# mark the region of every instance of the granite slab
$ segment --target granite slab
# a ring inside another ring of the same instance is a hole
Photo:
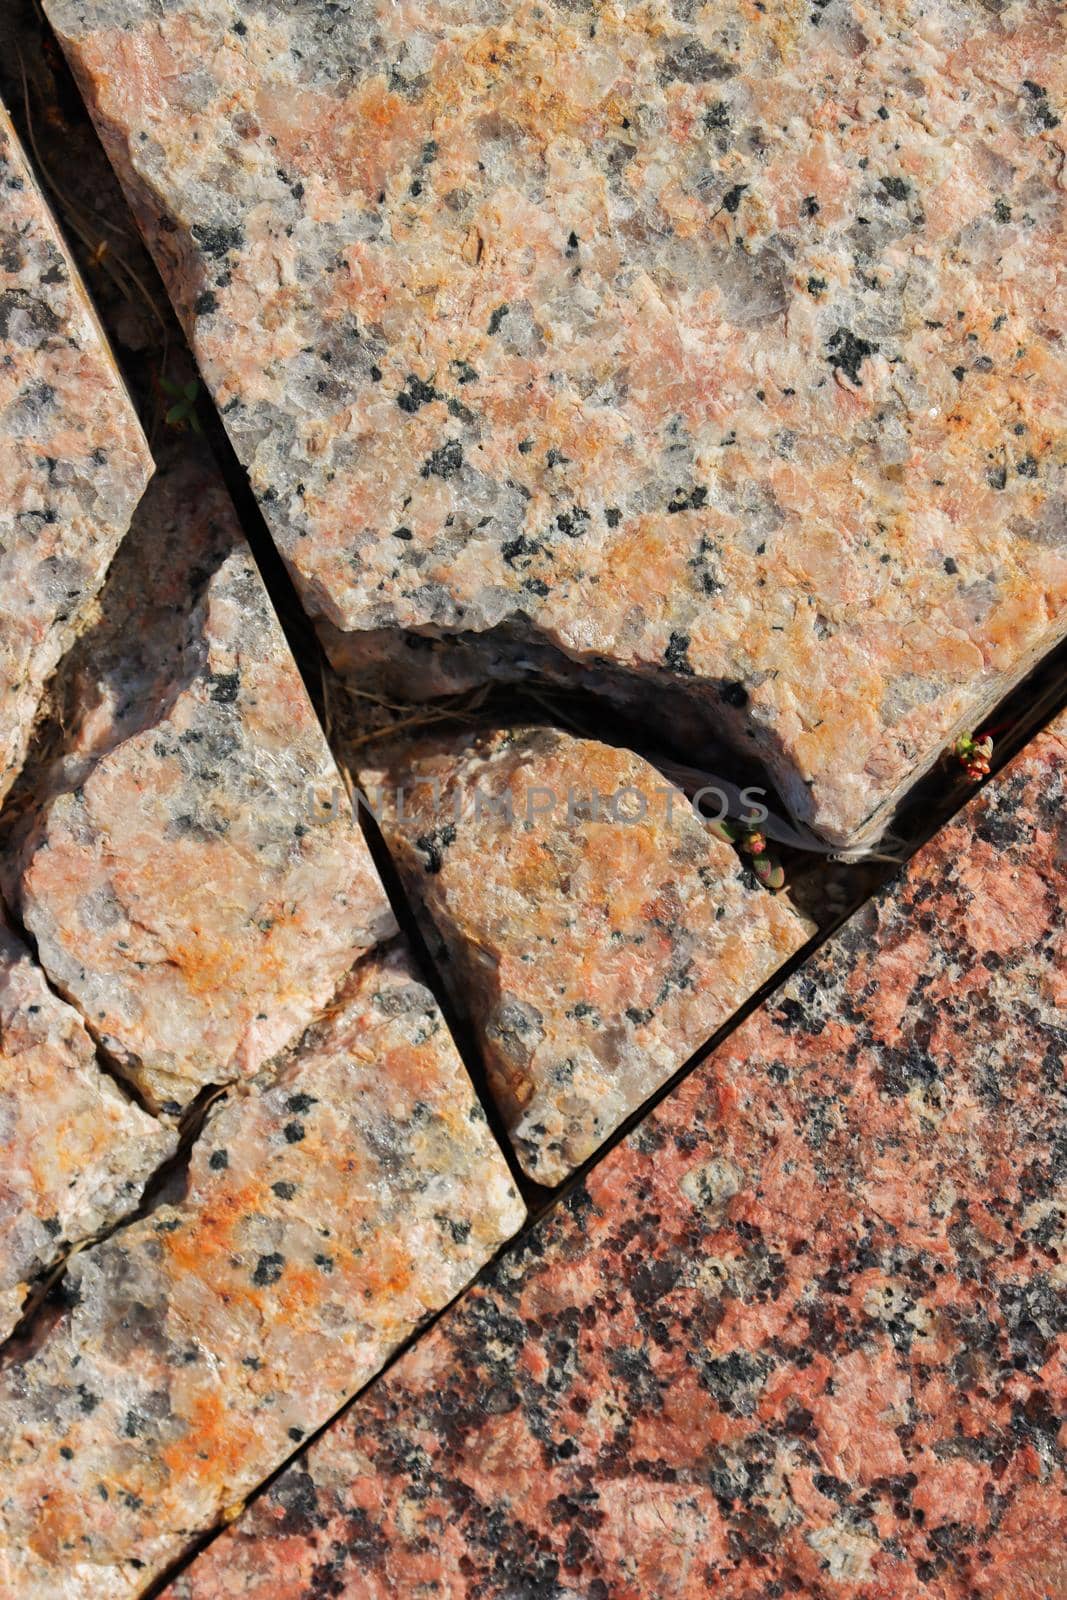
[[[481,734],[399,741],[363,764],[361,779],[453,997],[473,1025],[506,1130],[526,1173],[547,1186],[559,1183],[684,1063],[815,931],[784,896],[765,892],[732,846],[709,833],[686,797],[647,762],[628,751],[547,727],[510,727]]]
[[[146,1179],[175,1148],[175,1135],[127,1100],[97,1064],[95,1049],[77,1013],[53,994],[32,956],[7,923],[0,904],[0,1340],[5,1339],[19,1319],[29,1289],[72,1249],[138,1206]]]
[[[345,1402],[424,1319],[458,1292],[526,1214],[437,1008],[399,943],[358,963],[335,1003],[283,1058],[214,1107],[193,1151],[185,1192],[76,1258],[68,1273],[70,1309],[42,1334],[28,1358],[0,1374],[0,1438],[6,1470],[0,1488],[0,1594],[26,1600],[116,1600],[138,1595],[200,1533],[231,1514],[244,1496]]]
[[[591,1174],[171,1587],[167,1600],[393,1600],[394,1595],[456,1600],[694,1600],[712,1593],[734,1600],[796,1595],[822,1600],[1050,1600],[1067,1592],[1065,1222],[1066,718],[1059,719]]]
[[[153,464],[133,407],[83,285],[4,107],[0,104],[0,802],[20,769],[44,686],[81,625],[150,476]]]
[[[267,5],[239,0],[48,0],[47,6],[294,580],[336,654],[359,674],[361,651],[455,637],[475,675],[521,674],[549,658],[677,689],[768,764],[794,813],[835,842],[876,837],[900,793],[1067,630],[1061,391],[1065,20],[1054,0],[752,4],[580,6],[500,0]]]
[[[325,1005],[358,956],[395,931],[395,920],[227,492],[205,448],[189,436],[166,456],[102,593],[99,621],[66,661],[52,725],[43,733],[32,774],[11,804],[16,817],[8,863],[9,891],[52,982],[79,1009],[94,1036],[154,1108],[176,1115],[205,1086],[252,1075]]]

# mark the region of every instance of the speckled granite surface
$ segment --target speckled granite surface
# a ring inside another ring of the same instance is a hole
[[[174,1148],[175,1136],[125,1099],[96,1064],[94,1047],[76,1012],[53,995],[33,957],[8,926],[0,904],[0,1300],[0,1339],[7,1337],[20,1315],[26,1295],[34,1281],[72,1247],[137,1207],[146,1178]]]
[[[148,448],[102,332],[44,198],[30,170],[4,108],[0,105],[0,692],[0,801],[17,776],[44,685],[96,594],[152,470]]]
[[[735,1034],[515,1251],[199,1560],[170,1591],[171,1600],[392,1600],[396,1595],[451,1600],[683,1600],[801,1595],[814,1600],[1047,1600],[1067,1592],[1067,1527],[1062,1420],[1065,1414],[1064,1218],[1067,719],[1061,719]]]
[[[880,826],[884,809],[962,723],[970,725],[1065,627],[1061,318],[1064,13],[1049,0],[750,4],[570,6],[499,0],[268,5],[231,0],[50,0],[47,6],[192,337],[199,360],[309,610],[341,634],[390,628],[463,636],[489,671],[522,671],[526,644],[685,688],[741,740],[752,736],[797,813],[837,840]]]
[[[6,1467],[0,1489],[0,1594],[21,1600],[114,1600],[137,1595],[198,1531],[212,1526],[366,1380],[426,1315],[452,1298],[525,1215],[438,1010],[400,946],[359,963],[335,1005],[289,1055],[214,1111],[193,1153],[186,1193],[77,1258],[69,1271],[71,1306],[25,1361],[0,1375],[0,1443]]]
[[[557,1184],[668,1078],[815,931],[785,900],[762,889],[733,848],[708,832],[686,798],[645,761],[627,751],[545,727],[397,742],[360,773],[412,902],[424,911],[426,932],[457,1004],[473,1023],[504,1123],[525,1171],[543,1184]]]
[[[250,1075],[312,1020],[359,955],[395,930],[395,922],[312,708],[221,480],[201,446],[179,444],[151,486],[102,596],[99,624],[65,664],[58,724],[30,778],[7,869],[13,898],[52,981],[82,1012],[91,1030],[154,1106],[176,1113],[205,1085]]]

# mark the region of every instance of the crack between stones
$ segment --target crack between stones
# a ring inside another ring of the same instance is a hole
[[[165,1204],[181,1205],[186,1197],[189,1167],[195,1149],[205,1129],[209,1111],[219,1101],[241,1086],[237,1077],[203,1086],[176,1121],[178,1136],[177,1148],[147,1176],[137,1204],[110,1224],[74,1244],[29,1291],[17,1324],[0,1343],[0,1370],[25,1361],[40,1344],[63,1311],[63,1284],[69,1264],[77,1255],[121,1233]],[[363,954],[342,977],[327,1003],[263,1065],[248,1086],[280,1069],[301,1048],[305,1037],[331,1013],[337,995],[358,968],[373,958],[383,946],[377,946]],[[158,1116],[111,1063],[105,1049],[93,1038],[97,1067],[126,1096],[157,1122],[173,1125],[175,1119]],[[36,947],[31,936],[10,913],[9,922],[37,960]],[[67,999],[56,988],[43,967],[39,967],[49,990],[61,1000]],[[75,1002],[67,1002],[77,1011],[92,1038],[92,1032]]]
[[[183,1192],[192,1152],[201,1135],[209,1108],[232,1088],[232,1083],[205,1086],[187,1107],[178,1124],[179,1141],[176,1149],[147,1176],[136,1205],[106,1226],[74,1244],[30,1290],[16,1325],[0,1344],[0,1371],[25,1362],[41,1344],[65,1310],[64,1283],[69,1266],[76,1256],[123,1231],[154,1212],[162,1204],[173,1202]],[[130,1089],[130,1083],[111,1069],[99,1045],[95,1046],[98,1068],[149,1115],[162,1122]],[[46,974],[45,981],[56,992]]]
[[[512,1179],[529,1210],[552,1193],[527,1175],[518,1163],[497,1104],[489,1089],[484,1061],[471,1023],[457,1012],[423,933],[419,919],[403,888],[399,873],[380,829],[366,805],[354,805],[354,811],[403,935],[411,947],[421,974],[431,991],[478,1099],[495,1142],[508,1165]]]

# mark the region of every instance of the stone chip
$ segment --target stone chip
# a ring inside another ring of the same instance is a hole
[[[303,685],[221,480],[200,447],[190,442],[171,454],[148,493],[102,595],[99,623],[74,650],[55,694],[59,708],[26,784],[12,799],[15,827],[9,890],[54,985],[79,1008],[92,1032],[154,1108],[176,1114],[206,1085],[251,1076],[324,1006],[357,957],[395,930],[394,919]]]

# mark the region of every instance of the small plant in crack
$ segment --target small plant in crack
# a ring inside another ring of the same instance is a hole
[[[766,835],[759,829],[721,820],[704,819],[704,825],[712,835],[732,845],[750,858],[750,865],[758,881],[770,891],[776,892],[785,887],[785,871],[779,859],[770,852]]]
[[[759,830],[754,828],[745,830],[741,837],[741,847],[744,852],[754,857],[759,857],[767,854],[767,845],[766,836]]]
[[[952,750],[968,779],[974,782],[980,782],[990,775],[993,747],[993,739],[988,735],[980,739],[969,733],[965,733],[957,739]]]
[[[180,383],[164,376],[160,380],[162,389],[171,402],[165,414],[165,422],[179,431],[189,427],[193,433],[200,435],[202,431],[196,409],[196,405],[200,391],[200,383],[196,378]]]

